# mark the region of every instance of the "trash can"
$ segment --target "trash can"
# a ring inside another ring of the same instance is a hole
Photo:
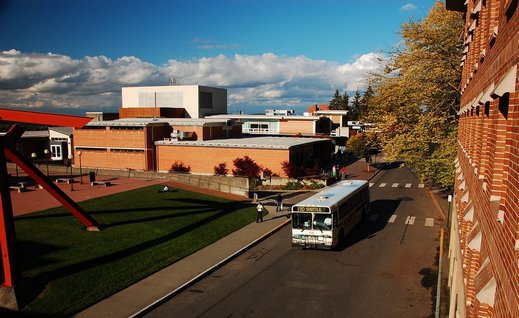
[[[89,182],[93,182],[97,180],[96,179],[95,172],[91,171],[90,173],[89,171]]]

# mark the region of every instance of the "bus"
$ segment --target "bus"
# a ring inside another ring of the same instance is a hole
[[[328,187],[316,194],[292,206],[291,214],[292,218],[292,246],[306,248],[329,249],[336,247],[343,238],[363,219],[367,218],[369,214],[370,197],[369,192],[369,183],[364,180],[346,180]]]

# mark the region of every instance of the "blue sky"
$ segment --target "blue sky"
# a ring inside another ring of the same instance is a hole
[[[152,1],[118,0],[0,0],[0,96],[0,107],[54,109],[58,112],[80,112],[92,110],[116,110],[120,105],[120,86],[167,85],[171,77],[181,84],[196,84],[226,87],[229,95],[229,111],[255,112],[270,107],[295,108],[302,111],[314,103],[327,103],[336,88],[350,92],[366,87],[362,74],[377,67],[378,61],[398,40],[400,25],[411,18],[422,19],[436,1],[432,0],[245,0]]]

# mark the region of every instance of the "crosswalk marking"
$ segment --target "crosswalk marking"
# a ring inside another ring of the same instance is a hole
[[[411,188],[412,184],[411,183],[407,183],[405,186],[405,188]]]
[[[398,188],[402,185],[400,183],[391,183],[391,188]],[[405,188],[409,189],[413,187],[413,183],[405,183],[405,185],[403,185]],[[381,188],[385,188],[388,184],[389,183],[381,183],[377,186]],[[426,184],[421,183],[417,184],[418,189],[422,189],[426,186],[424,185]],[[369,183],[369,187],[371,187],[375,186],[375,183],[371,182]]]
[[[422,183],[418,185],[418,188],[424,188],[424,184]]]
[[[432,227],[434,224],[434,219],[432,218],[426,218],[425,225],[425,226],[430,227]]]
[[[373,187],[374,183],[369,183],[369,187]]]
[[[413,225],[415,221],[415,217],[413,216],[408,216],[405,222],[405,224]]]
[[[394,223],[397,217],[397,215],[395,214],[393,214],[388,221],[390,223]]]
[[[378,186],[382,188],[386,186],[388,184],[386,183],[382,183]]]
[[[399,185],[399,183],[393,183],[392,188],[397,188]]]

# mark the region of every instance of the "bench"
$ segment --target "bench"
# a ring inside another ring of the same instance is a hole
[[[18,194],[19,193],[27,191],[27,188],[24,186],[10,186],[10,189],[17,190]]]
[[[65,182],[68,184],[70,184],[74,182],[74,179],[72,178],[57,178],[55,181],[56,183]]]
[[[101,184],[107,187],[111,185],[111,182],[109,181],[93,181],[89,183],[92,185],[90,186],[101,185]]]

